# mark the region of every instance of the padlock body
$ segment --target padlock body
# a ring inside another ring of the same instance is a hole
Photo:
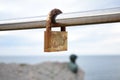
[[[53,52],[62,51],[66,51],[67,49],[67,32],[65,31],[48,31],[50,32],[46,31],[44,33],[44,39],[45,37],[44,41],[45,39],[44,44],[44,52]]]

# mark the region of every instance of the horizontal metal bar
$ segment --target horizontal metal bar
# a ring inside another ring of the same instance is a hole
[[[120,22],[120,8],[114,8],[110,9],[106,9],[94,11],[78,12],[69,13],[65,13],[58,15],[56,21],[62,24],[63,25],[68,27],[69,26],[83,25],[90,24],[108,23],[116,22]],[[30,18],[16,19],[12,20],[8,20],[0,21],[0,31],[10,30],[14,30],[29,29],[44,28],[45,28],[46,20],[47,16],[38,17],[40,16],[32,18]]]

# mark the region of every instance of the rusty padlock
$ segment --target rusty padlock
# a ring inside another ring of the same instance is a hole
[[[62,25],[60,23],[56,23],[55,19],[58,14],[63,13],[58,9],[53,9],[48,16],[46,27],[46,31],[44,33],[44,52],[53,52],[62,51],[66,51],[67,49],[67,35],[66,28]],[[61,27],[61,31],[51,31],[51,27],[53,26],[57,26],[56,27],[60,26]]]

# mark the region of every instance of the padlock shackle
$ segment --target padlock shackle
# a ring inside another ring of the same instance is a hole
[[[62,26],[61,29],[61,31],[66,31],[66,27],[64,26]]]
[[[66,27],[65,26],[61,26],[63,25],[59,23],[56,23],[55,17],[56,19],[57,15],[61,14],[63,12],[61,10],[54,8],[56,9],[51,10],[49,14],[48,15],[46,22],[47,22],[46,25],[46,31],[51,31],[51,27],[54,26],[59,27],[60,26],[61,27],[61,31],[66,31]]]

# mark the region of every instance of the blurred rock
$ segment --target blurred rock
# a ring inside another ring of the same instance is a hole
[[[45,63],[31,65],[25,64],[13,64],[15,63],[8,64],[0,63],[0,80],[83,80],[84,76],[84,72],[79,68],[78,72],[79,73],[75,74],[69,70],[68,65],[68,63],[52,62],[43,62]]]

